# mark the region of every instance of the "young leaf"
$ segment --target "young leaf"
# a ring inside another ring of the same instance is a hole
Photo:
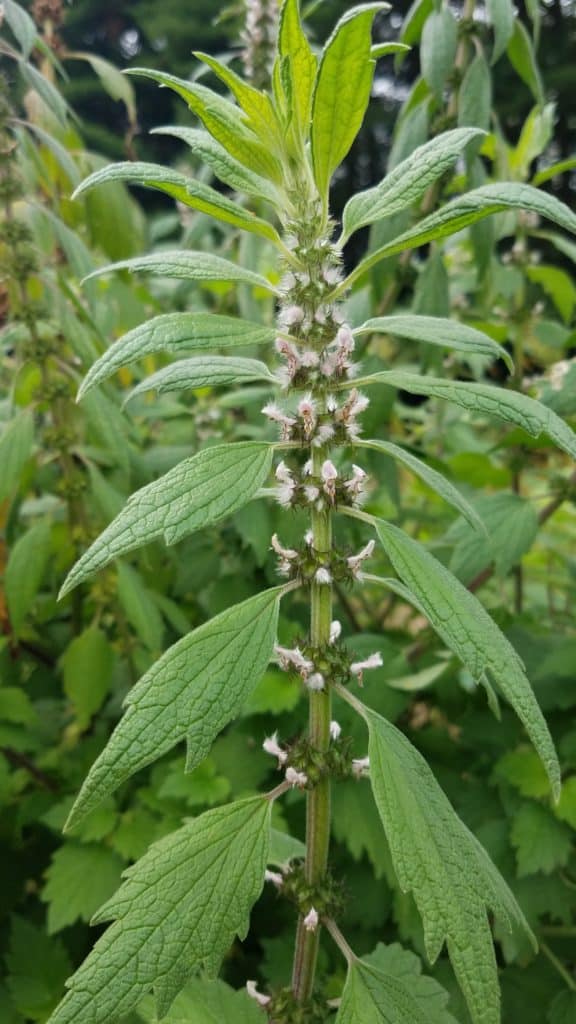
[[[566,423],[550,409],[538,401],[516,392],[480,383],[453,381],[413,374],[402,371],[384,371],[365,378],[359,378],[355,383],[366,385],[379,383],[402,389],[411,393],[432,396],[448,401],[471,411],[481,413],[514,423],[536,439],[544,434],[569,455],[576,459],[576,435]]]
[[[500,1024],[499,994],[497,970],[488,915],[489,910],[509,931],[514,927],[531,934],[527,924],[512,894],[476,838],[459,819],[424,759],[403,734],[389,722],[355,700],[355,705],[367,722],[369,733],[370,781],[388,842],[395,871],[402,891],[412,893],[422,919],[428,958],[434,963],[445,942],[457,977],[466,999],[474,1024]]]
[[[257,360],[228,357],[210,356],[197,357],[177,362],[161,369],[137,385],[128,396],[127,401],[140,394],[154,389],[160,393],[172,391],[210,387],[217,387],[230,384],[240,384],[257,380],[263,380],[274,383],[275,379],[265,364]]]
[[[177,642],[142,677],[126,698],[126,711],[113,733],[107,745],[90,770],[69,817],[67,828],[73,827],[101,801],[136,771],[155,760],[186,738],[188,752],[187,770],[191,770],[206,757],[217,734],[236,716],[263,674],[271,657],[276,636],[279,602],[284,590],[280,587],[262,593],[224,611]]]
[[[119,270],[127,270],[132,273],[137,272],[145,272],[167,277],[172,277],[190,280],[221,281],[238,281],[248,283],[274,293],[277,291],[270,281],[247,269],[220,257],[201,251],[162,251],[120,261],[97,269],[86,277],[85,281]]]
[[[492,64],[495,64],[500,57],[505,51],[507,47],[514,30],[514,20],[515,18],[512,0],[487,0],[487,5],[489,18],[494,30],[494,43],[492,55]]]
[[[273,458],[273,446],[263,442],[239,442],[234,444],[210,447],[177,465],[166,474],[133,494],[122,511],[80,558],[68,575],[61,590],[61,597],[111,560],[159,537],[169,546],[194,531],[225,518],[253,498],[268,476]]]
[[[50,524],[47,520],[35,525],[18,539],[11,551],[6,567],[4,585],[12,629],[18,634],[35,599],[43,579],[50,552],[51,531]]]
[[[50,1019],[50,1024],[115,1024],[132,1010],[154,988],[159,1016],[164,1016],[181,987],[204,966],[213,977],[236,934],[245,937],[250,910],[262,890],[269,842],[271,802],[261,796],[211,810],[153,845],[140,861],[128,870],[120,889],[96,916],[95,923],[113,921],[69,983],[69,991]]]
[[[544,90],[532,42],[526,29],[520,19],[515,18],[513,32],[507,46],[507,54],[510,61],[519,76],[525,83],[531,91],[536,101],[541,106],[544,102]]]
[[[369,1022],[373,1024],[430,1024],[430,1018],[415,998],[409,986],[399,979],[384,973],[361,960],[353,960],[349,966],[341,1003],[336,1019],[336,1024],[361,1024]]]
[[[294,109],[303,139],[308,137],[311,114],[312,101],[317,69],[317,59],[313,53],[302,27],[299,11],[299,0],[285,0],[281,10],[278,41],[279,53],[281,57],[289,57],[289,71]]]
[[[73,194],[73,199],[101,184],[111,181],[121,181],[159,190],[169,195],[182,204],[210,215],[216,219],[269,239],[278,245],[280,241],[278,234],[273,226],[230,200],[209,186],[189,178],[170,168],[166,168],[160,165],[137,162],[111,164],[93,173],[80,184]]]
[[[158,316],[135,328],[119,339],[96,361],[87,374],[78,392],[79,399],[95,386],[120,369],[151,353],[164,352],[180,355],[187,351],[258,345],[273,342],[276,331],[262,325],[245,321],[238,318],[201,312],[197,313],[169,313]]]
[[[452,319],[427,316],[406,315],[378,317],[369,320],[353,331],[354,335],[377,333],[383,333],[415,341],[434,345],[465,353],[482,355],[494,358],[502,358],[511,371],[515,368],[510,354],[485,333]]]
[[[392,443],[378,440],[356,442],[362,447],[373,449],[400,461],[405,465],[446,501],[459,511],[475,530],[486,538],[486,528],[479,515],[459,491],[441,474],[404,449]]]
[[[439,636],[462,661],[477,682],[481,682],[488,673],[517,713],[541,758],[546,769],[555,798],[560,794],[560,770],[556,753],[548,728],[532,690],[520,658],[476,597],[453,576],[440,562],[418,543],[392,524],[379,519],[374,524],[382,544],[396,572],[416,599],[418,608],[422,610]]]
[[[207,65],[228,88],[246,115],[252,129],[269,148],[272,137],[276,143],[282,141],[281,130],[269,95],[251,86],[220,61],[205,53],[194,51],[194,56]]]
[[[434,182],[443,176],[454,164],[469,142],[483,133],[478,129],[466,127],[445,132],[419,147],[389,173],[378,186],[356,194],[347,203],[343,213],[343,231],[340,244],[344,242],[357,230],[384,217],[388,217],[414,205]]]
[[[483,186],[453,200],[392,241],[364,259],[333,294],[333,298],[347,290],[349,286],[380,261],[403,251],[414,248],[456,233],[487,216],[509,209],[525,209],[551,220],[570,231],[576,232],[576,217],[569,208],[554,197],[528,185],[504,182]]]
[[[453,71],[458,39],[456,21],[449,7],[442,7],[440,11],[436,11],[426,20],[422,33],[420,55],[423,76],[430,87],[438,96],[442,95],[443,89],[448,76]]]
[[[370,96],[375,63],[370,56],[372,23],[377,12],[388,9],[387,3],[374,3],[351,8],[339,21],[324,48],[319,66],[313,98],[311,140],[314,175],[321,195],[326,199],[332,174],[346,156],[362,124]]]

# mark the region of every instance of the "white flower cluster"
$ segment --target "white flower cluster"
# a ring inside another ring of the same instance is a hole
[[[276,401],[267,402],[261,412],[280,427],[280,441],[287,442],[295,440],[304,443],[308,443],[315,447],[323,447],[334,439],[355,443],[358,439],[362,430],[357,418],[368,407],[369,399],[354,388],[344,403],[340,406],[334,394],[327,397],[325,411],[319,407],[319,403],[308,393],[299,402],[294,412],[284,410]]]
[[[339,379],[353,377],[356,368],[351,358],[355,346],[354,337],[348,324],[341,324],[338,328],[334,339],[321,351],[297,344],[294,338],[281,335],[276,338],[276,351],[286,362],[279,372],[279,379],[285,388],[289,388],[303,371],[316,371],[320,379]],[[304,310],[298,306],[288,306],[279,317],[280,329],[297,326],[299,317],[303,329],[307,326],[304,319]],[[326,316],[321,307],[321,315]]]
[[[351,476],[347,478],[340,478],[337,470],[332,461],[328,459],[323,462],[320,473],[320,478],[312,478],[312,460],[307,461],[304,465],[301,480],[281,461],[274,472],[279,485],[276,492],[277,500],[282,507],[289,508],[301,497],[320,512],[323,508],[333,506],[338,498],[346,500],[351,504],[361,504],[364,497],[367,474],[361,467],[353,464]]]

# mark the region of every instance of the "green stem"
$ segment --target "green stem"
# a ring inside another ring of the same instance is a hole
[[[551,963],[570,989],[576,993],[576,981],[573,977],[546,943],[540,942],[540,948],[541,950]]]

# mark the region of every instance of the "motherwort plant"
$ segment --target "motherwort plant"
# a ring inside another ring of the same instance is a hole
[[[70,828],[130,776],[183,741],[190,771],[206,757],[216,736],[239,712],[272,659],[300,678],[309,709],[308,730],[289,745],[274,735],[263,746],[276,759],[281,778],[274,791],[210,810],[154,845],[127,873],[121,887],[95,919],[112,922],[72,980],[51,1024],[109,1024],[126,1016],[153,990],[160,1018],[189,979],[202,970],[213,976],[236,935],[241,937],[266,879],[295,905],[297,919],[292,987],[263,993],[249,980],[248,991],[275,1024],[322,1021],[334,1014],[315,982],[320,933],[325,927],[347,960],[347,979],[337,1007],[337,1024],[429,1024],[430,1017],[407,984],[354,954],[338,927],[342,887],[329,868],[331,786],[350,776],[373,789],[399,886],[411,893],[422,919],[428,957],[434,962],[445,943],[474,1024],[498,1024],[501,1015],[490,920],[508,928],[529,929],[511,893],[479,842],[459,820],[424,760],[401,732],[358,698],[363,674],[381,663],[377,650],[363,660],[352,657],[333,609],[334,585],[380,584],[416,607],[491,697],[497,692],[515,709],[543,763],[556,797],[561,777],[555,750],[520,659],[479,602],[422,546],[392,523],[371,515],[362,506],[369,483],[361,455],[367,448],[397,460],[435,489],[479,530],[484,526],[462,495],[441,475],[391,440],[365,440],[360,424],[370,398],[382,388],[400,388],[515,424],[534,436],[544,433],[574,457],[576,436],[551,410],[513,390],[390,369],[365,376],[355,363],[355,342],[362,335],[385,333],[465,353],[509,359],[493,339],[461,323],[421,316],[377,317],[355,327],[347,316],[346,299],[353,285],[382,260],[448,236],[492,214],[525,209],[574,231],[576,218],[554,198],[524,184],[491,184],[457,197],[366,257],[345,277],[343,247],[356,230],[417,204],[482,133],[473,127],[449,130],[419,148],[378,185],[349,199],[339,234],[329,212],[329,184],[359,130],[370,96],[375,62],[390,46],[372,46],[372,23],[385,4],[356,6],[341,19],[317,60],[302,29],[297,0],[284,0],[270,95],[254,88],[212,57],[197,54],[230,90],[232,101],[206,87],[147,69],[137,72],[180,94],[205,129],[186,130],[187,141],[224,184],[248,197],[245,205],[173,170],[141,162],[111,166],[90,176],[79,191],[118,179],[158,189],[195,209],[268,240],[278,253],[279,283],[209,252],[165,251],[114,264],[99,273],[125,269],[201,281],[237,281],[273,293],[278,305],[274,328],[204,311],[160,315],[113,344],[91,369],[80,391],[84,394],[118,369],[150,352],[197,353],[158,371],[144,387],[189,388],[262,381],[271,391],[263,413],[278,430],[277,441],[245,441],[204,449],[137,493],[71,570],[64,593],[114,559],[157,537],[170,544],[229,515],[253,499],[275,497],[285,509],[304,509],[309,525],[297,546],[271,537],[283,583],[217,615],[170,648],[129,693],[124,716],[89,773],[68,821]],[[270,871],[272,805],[294,786],[304,793],[307,806],[305,858],[282,871]],[[297,647],[277,645],[278,608],[298,587],[308,596],[310,632]],[[334,705],[346,702],[366,724],[369,755],[353,760]],[[340,550],[332,537],[335,516],[349,516],[366,525],[366,541],[359,551]],[[278,356],[272,369],[259,360],[235,356],[236,348],[268,343]],[[381,545],[395,575],[381,579],[368,571],[376,541]],[[270,208],[270,220],[249,212],[253,200]],[[204,353],[231,349],[229,357]]]

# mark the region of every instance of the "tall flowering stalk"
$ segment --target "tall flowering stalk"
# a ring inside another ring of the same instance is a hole
[[[269,85],[275,57],[278,32],[279,12],[279,0],[244,0],[245,8],[245,19],[241,37],[244,47],[242,55],[246,79],[257,88],[264,88]]]
[[[299,545],[288,548],[278,534],[270,538],[283,582],[219,614],[171,647],[129,693],[125,715],[87,776],[66,827],[74,826],[129,776],[185,740],[188,771],[203,760],[219,732],[238,715],[271,659],[301,678],[308,705],[308,727],[288,746],[276,733],[263,741],[283,777],[273,791],[211,810],[151,847],[96,919],[114,921],[77,973],[51,1024],[107,1024],[128,1014],[152,988],[162,1017],[183,985],[200,969],[215,973],[232,941],[248,929],[250,911],[266,881],[294,905],[297,924],[292,984],[285,990],[262,993],[250,978],[246,990],[274,1024],[317,1024],[331,1013],[315,973],[321,928],[325,927],[347,961],[347,973],[336,1024],[430,1024],[427,1009],[403,980],[356,956],[339,929],[344,887],[329,869],[331,787],[343,779],[369,780],[401,890],[411,893],[422,917],[427,953],[433,961],[445,943],[475,1024],[499,1024],[499,993],[489,914],[506,927],[530,931],[512,894],[478,842],[459,820],[422,757],[399,730],[357,697],[364,673],[382,663],[378,652],[354,661],[333,612],[334,584],[369,582],[390,589],[427,616],[443,641],[493,697],[495,686],[520,717],[545,767],[554,797],[559,795],[559,767],[552,741],[519,657],[479,603],[425,548],[397,527],[362,508],[368,481],[358,453],[366,449],[400,460],[481,531],[484,525],[459,491],[424,461],[387,439],[364,439],[359,419],[369,403],[363,388],[392,387],[451,401],[467,411],[494,415],[537,436],[543,432],[574,457],[576,437],[562,420],[530,398],[473,381],[464,383],[391,368],[366,376],[353,364],[356,335],[389,333],[469,354],[509,357],[490,337],[465,325],[427,316],[377,317],[353,329],[344,304],[351,287],[382,259],[449,235],[492,213],[526,207],[574,231],[576,218],[554,198],[528,186],[487,186],[457,198],[362,260],[345,278],[341,250],[357,229],[416,204],[480,134],[474,127],[451,130],[417,150],[376,187],[352,197],[344,210],[340,236],[329,214],[329,181],[354,141],[369,101],[375,58],[387,54],[387,46],[372,48],[371,25],[382,4],[354,7],[339,21],[318,62],[302,30],[297,0],[284,0],[271,92],[259,92],[213,58],[199,55],[232,92],[236,105],[205,87],[150,70],[138,71],[181,94],[206,129],[185,136],[223,182],[272,208],[267,220],[200,182],[151,164],[123,164],[97,171],[79,191],[116,178],[157,188],[201,211],[268,240],[283,270],[280,283],[206,252],[164,251],[105,267],[194,279],[238,281],[270,291],[277,301],[278,317],[273,327],[206,312],[163,314],[114,343],[88,373],[81,395],[123,366],[153,351],[198,353],[155,373],[137,389],[265,382],[275,394],[263,409],[280,436],[206,448],[136,494],[70,572],[63,594],[108,562],[157,537],[170,544],[270,492],[262,489],[273,473],[276,498],[285,509],[305,508],[310,522]],[[271,805],[294,786],[306,795],[305,859],[289,837],[281,860],[272,848]],[[354,552],[339,549],[332,535],[333,518],[344,513],[374,532],[395,575],[383,578],[367,572],[375,537]],[[297,588],[306,588],[310,610],[309,634],[296,648],[277,644],[278,605]],[[335,701],[345,701],[368,729],[368,754],[353,758],[352,741],[340,728]],[[281,367],[252,359],[201,353],[265,343],[275,346]]]

